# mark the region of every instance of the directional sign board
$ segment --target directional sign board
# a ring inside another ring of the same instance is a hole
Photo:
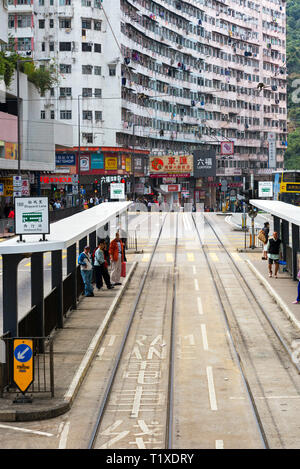
[[[14,339],[14,381],[22,393],[24,394],[29,387],[33,381],[33,340],[29,339]]]

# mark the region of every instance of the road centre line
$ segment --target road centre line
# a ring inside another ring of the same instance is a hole
[[[195,290],[198,291],[199,291],[199,286],[198,279],[194,279]]]
[[[218,410],[217,405],[215,390],[214,384],[212,367],[210,366],[209,365],[206,369],[207,373],[208,387],[211,410],[215,411]]]
[[[203,315],[203,310],[202,301],[200,297],[197,297],[197,303],[198,311],[199,315]]]
[[[201,324],[201,329],[203,345],[203,349],[206,351],[208,351],[208,342],[207,335],[206,326],[205,324]]]

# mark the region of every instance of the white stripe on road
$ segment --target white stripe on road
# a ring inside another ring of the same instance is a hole
[[[31,430],[23,428],[16,427],[7,425],[0,424],[0,428],[11,430],[20,431],[20,432],[36,434],[37,435],[51,437],[53,436],[53,434],[39,431]]]
[[[194,279],[195,290],[198,291],[199,291],[199,288],[198,279]]]
[[[208,349],[208,344],[207,335],[206,326],[205,324],[201,324],[202,339],[203,343],[203,347],[206,352]]]
[[[216,440],[216,449],[224,449],[224,444],[223,440]]]
[[[215,390],[214,384],[212,367],[210,366],[209,365],[206,369],[207,373],[208,387],[211,410],[215,411],[218,410],[217,405]]]
[[[199,315],[203,315],[203,311],[202,302],[200,297],[197,297],[197,301],[198,311]]]
[[[67,444],[67,440],[70,426],[70,422],[69,421],[64,425],[59,442],[59,446],[58,449],[66,449]]]

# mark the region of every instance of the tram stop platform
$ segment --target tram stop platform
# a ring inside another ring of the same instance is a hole
[[[269,293],[275,302],[277,303],[284,313],[292,323],[296,330],[300,330],[300,304],[293,304],[297,297],[297,292],[298,282],[294,281],[288,272],[282,272],[281,265],[278,274],[278,279],[274,279],[274,265],[273,268],[273,277],[269,278],[268,267],[268,260],[262,260],[261,249],[260,252],[253,252],[246,260],[246,262],[253,273]]]
[[[122,280],[122,286],[116,286],[113,290],[108,290],[105,285],[101,291],[94,289],[94,297],[80,297],[77,308],[69,313],[62,329],[57,329],[53,335],[54,367],[54,397],[48,394],[44,396],[41,393],[37,395],[28,393],[28,397],[32,397],[32,403],[20,404],[12,403],[17,394],[8,395],[7,392],[0,401],[0,421],[11,422],[42,420],[56,417],[65,413],[70,409],[80,388],[91,362],[96,354],[103,337],[123,295],[127,288],[137,265],[133,260],[134,255],[127,253],[127,276]]]

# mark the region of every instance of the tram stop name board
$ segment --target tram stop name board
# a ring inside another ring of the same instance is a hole
[[[29,387],[33,381],[33,339],[14,339],[14,355],[13,378],[15,383],[21,392],[24,394]]]

